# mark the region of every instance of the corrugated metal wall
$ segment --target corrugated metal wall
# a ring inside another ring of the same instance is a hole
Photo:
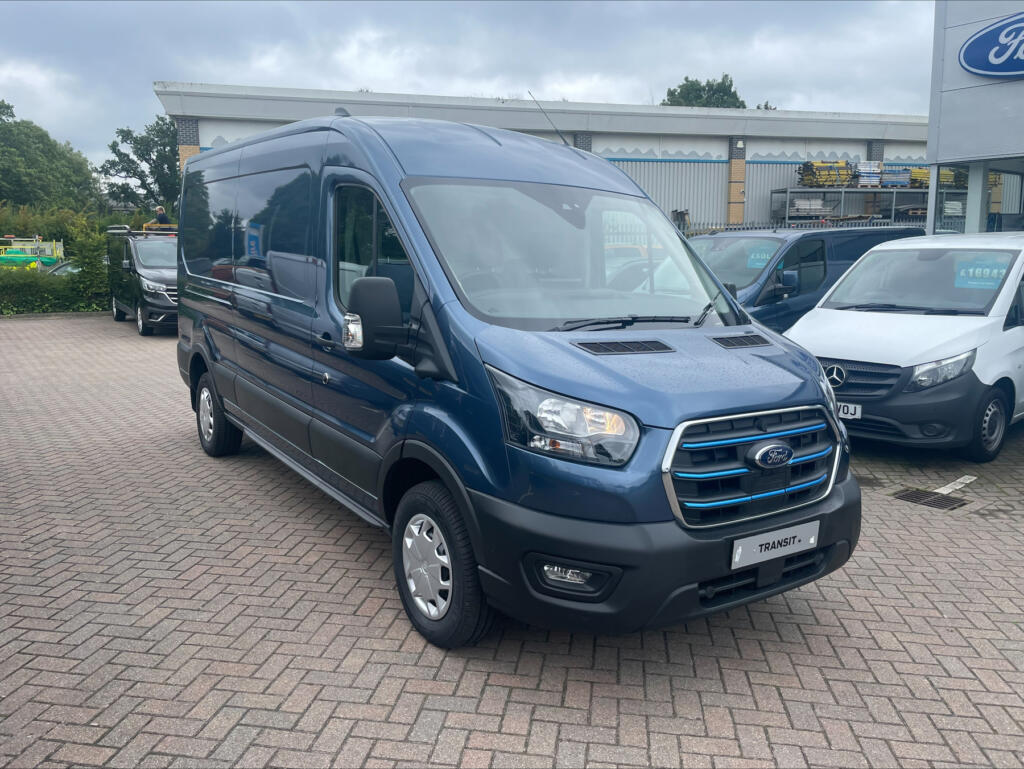
[[[724,161],[715,162],[701,161],[692,162],[645,160],[626,160],[614,159],[610,160],[634,180],[667,215],[674,210],[688,210],[691,222],[725,222],[727,217],[728,164]]]
[[[799,164],[787,163],[747,162],[746,167],[745,198],[745,221],[756,223],[766,223],[771,219],[770,208],[770,193],[772,189],[796,187]]]
[[[1022,176],[1017,174],[1003,174],[1003,187],[1001,212],[1011,214],[1021,213]]]

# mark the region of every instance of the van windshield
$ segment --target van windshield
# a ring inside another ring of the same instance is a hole
[[[822,307],[828,309],[935,314],[951,314],[984,315],[989,312],[1019,252],[1003,250],[930,248],[924,249],[876,250],[864,256],[846,273]]]
[[[708,266],[722,282],[735,284],[739,288],[744,288],[755,282],[766,266],[770,264],[783,241],[777,238],[745,236],[723,237],[700,236],[689,239],[689,243]]]
[[[588,320],[619,319],[622,326],[640,323],[731,325],[740,322],[708,273],[661,212],[646,198],[560,185],[486,180],[418,179],[406,181],[406,190],[418,218],[461,301],[474,314],[493,323],[528,330],[568,330]]]
[[[172,268],[176,267],[177,238],[164,237],[159,239],[140,240],[136,242],[136,253],[139,261],[143,267],[152,268]]]

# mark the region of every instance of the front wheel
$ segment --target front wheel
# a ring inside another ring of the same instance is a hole
[[[196,390],[196,415],[199,438],[203,449],[209,456],[218,457],[237,453],[241,443],[242,431],[225,417],[221,404],[213,388],[211,375],[207,372],[200,377]]]
[[[141,305],[136,305],[136,311],[137,329],[139,334],[142,336],[149,336],[153,334],[153,327],[144,320],[144,313]]]
[[[1005,391],[994,387],[989,389],[981,400],[974,421],[974,433],[971,441],[967,448],[967,455],[976,462],[988,462],[993,460],[999,453],[1003,445],[1009,421],[1009,403]]]
[[[487,603],[479,582],[476,562],[468,533],[453,497],[439,480],[416,484],[399,501],[393,528],[393,550],[394,570],[400,596],[407,615],[416,630],[429,642],[439,647],[452,648],[475,644],[489,631],[495,613]]]

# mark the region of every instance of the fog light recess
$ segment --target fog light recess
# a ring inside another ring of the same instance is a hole
[[[939,437],[943,435],[947,432],[947,426],[941,423],[925,423],[920,428],[923,435],[927,437]]]
[[[533,553],[525,556],[524,565],[528,579],[535,589],[546,594],[585,601],[601,600],[608,594],[622,571],[617,567],[581,562]]]

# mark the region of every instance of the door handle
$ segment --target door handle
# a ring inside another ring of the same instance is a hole
[[[335,342],[331,338],[330,333],[324,332],[317,337],[317,343],[326,351],[334,350],[337,346]]]

